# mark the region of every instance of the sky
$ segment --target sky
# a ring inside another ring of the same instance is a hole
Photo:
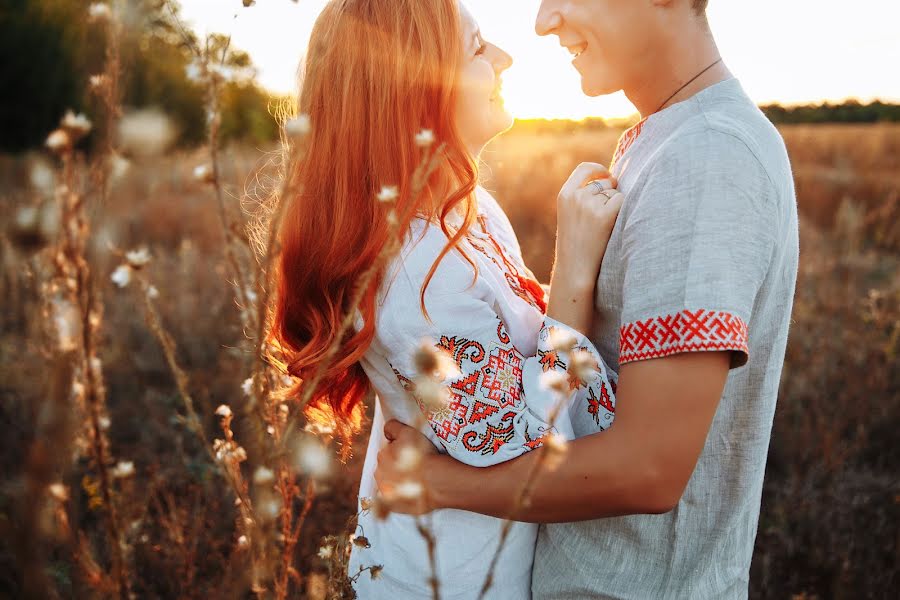
[[[787,104],[857,99],[900,102],[900,35],[896,26],[900,21],[900,2],[893,0],[710,0],[709,19],[723,58],[751,97],[761,104],[776,102]],[[534,20],[541,0],[463,0],[481,27],[484,38],[512,54],[515,64],[503,76],[506,105],[516,118],[551,118],[622,117],[637,111],[621,93],[592,99],[584,96],[568,51],[560,47],[555,36],[540,38],[534,32]],[[259,71],[259,83],[274,92],[294,93],[296,70],[307,44],[313,22],[327,0],[258,0],[255,6],[244,8],[241,0],[180,0],[183,18],[200,34],[217,32],[231,35],[234,46],[249,52]]]

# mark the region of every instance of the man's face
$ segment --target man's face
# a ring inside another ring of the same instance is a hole
[[[654,31],[659,24],[652,0],[543,0],[536,21],[535,28],[538,35],[557,35],[561,45],[569,49],[575,57],[572,63],[581,75],[583,92],[590,97],[617,92],[640,80],[644,66],[653,54]]]

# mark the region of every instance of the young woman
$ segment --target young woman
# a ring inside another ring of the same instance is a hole
[[[378,564],[384,567],[377,579],[363,572],[354,582],[359,598],[431,598],[432,562],[443,598],[476,598],[499,542],[501,520],[452,510],[434,512],[428,523],[436,544],[432,557],[413,517],[392,514],[382,521],[365,509],[377,492],[373,475],[386,417],[417,425],[441,451],[471,465],[490,466],[541,446],[550,432],[572,438],[572,422],[591,423],[594,431],[608,428],[614,416],[614,379],[588,338],[594,283],[622,198],[600,165],[581,164],[560,192],[557,257],[549,296],[523,263],[518,241],[501,207],[477,182],[477,160],[484,145],[513,124],[500,95],[502,73],[513,61],[504,51],[484,41],[470,13],[454,0],[334,0],[324,9],[313,30],[301,88],[300,111],[309,114],[312,125],[307,158],[292,173],[303,192],[290,199],[280,236],[283,245],[273,334],[290,353],[289,372],[304,379],[314,372],[337,332],[358,281],[374,265],[377,271],[359,306],[355,330],[344,338],[310,405],[313,412],[331,418],[342,434],[358,430],[366,393],[377,391],[374,421],[360,489],[360,534],[368,538],[370,548],[354,547],[348,575]],[[493,574],[492,598],[528,598],[537,525],[515,523]],[[453,365],[438,375],[447,391],[436,404],[433,391],[427,394],[417,350],[424,341]],[[443,150],[425,186],[415,186],[415,171],[429,151],[432,136]],[[396,235],[400,248],[384,263],[378,258]]]

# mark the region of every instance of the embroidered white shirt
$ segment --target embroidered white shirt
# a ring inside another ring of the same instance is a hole
[[[377,454],[384,445],[383,424],[392,417],[419,428],[441,452],[472,466],[490,466],[519,456],[541,445],[543,436],[553,431],[571,440],[575,421],[579,431],[599,432],[609,427],[614,419],[616,373],[609,371],[593,344],[579,332],[545,315],[546,294],[523,262],[518,242],[507,217],[491,195],[480,186],[477,190],[479,218],[461,245],[480,270],[476,278],[471,265],[454,249],[443,258],[425,292],[425,304],[430,320],[420,310],[420,289],[432,265],[448,241],[438,224],[415,219],[399,254],[388,268],[376,310],[376,338],[361,362],[378,395],[359,497],[376,496],[374,476]],[[366,511],[360,514],[358,535],[365,535],[372,547],[352,549],[349,574],[352,578],[361,568],[383,564],[381,578],[373,581],[366,572],[356,579],[355,586],[360,599],[431,598],[431,569],[426,543],[418,531],[416,517],[392,515],[382,522]],[[436,574],[441,586],[441,598],[476,598],[498,544],[502,520],[464,511],[439,510],[424,518],[436,541]],[[489,598],[530,598],[530,576],[538,525],[515,522],[496,568]],[[414,351],[424,338],[451,357],[458,370],[443,381],[449,390],[447,406],[434,410],[415,388]],[[568,336],[593,366],[579,377],[568,374],[567,361],[576,354],[553,349],[560,336]],[[554,380],[562,391],[550,389]]]

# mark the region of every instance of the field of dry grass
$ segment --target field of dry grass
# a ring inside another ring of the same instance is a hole
[[[900,322],[900,125],[870,126],[795,126],[782,128],[796,176],[801,219],[801,263],[792,328],[773,435],[751,582],[753,598],[881,598],[899,587],[900,455],[895,439],[900,416],[900,371],[897,364]],[[223,403],[235,408],[234,433],[238,441],[252,437],[243,389],[246,333],[234,295],[217,205],[210,187],[196,180],[191,171],[208,158],[201,152],[138,161],[113,187],[106,202],[89,205],[93,231],[86,253],[102,294],[103,317],[97,345],[106,381],[108,455],[133,464],[134,473],[120,477],[112,500],[119,507],[133,594],[140,598],[231,597],[246,584],[245,558],[236,533],[239,513],[221,471],[185,424],[183,404],[165,354],[144,317],[142,294],[132,286],[121,290],[109,280],[121,259],[109,250],[148,246],[153,259],[143,271],[159,293],[154,303],[177,348],[177,360],[188,376],[188,388],[208,438],[222,435],[213,412]],[[35,552],[58,597],[102,597],[101,574],[112,559],[103,547],[105,499],[97,494],[96,467],[78,452],[66,473],[68,497],[64,511],[54,504],[37,519],[38,531],[24,531],[18,522],[29,479],[24,466],[32,463],[36,430],[48,419],[45,398],[55,390],[41,299],[45,264],[12,234],[15,211],[40,195],[29,183],[23,159],[0,160],[0,225],[3,229],[0,283],[0,422],[4,429],[0,502],[0,588],[14,598],[22,591],[23,548]],[[570,132],[512,132],[495,142],[485,154],[485,183],[507,210],[532,270],[545,281],[549,273],[554,229],[554,197],[573,166],[584,159],[602,162],[612,153],[619,129]],[[315,485],[315,495],[296,551],[296,593],[318,585],[331,564],[317,555],[323,536],[342,533],[353,514],[365,437],[348,463]],[[225,201],[239,236],[260,192],[254,173],[266,158],[260,150],[240,148],[224,152]],[[60,523],[79,534],[61,542]],[[42,535],[39,552],[23,535]],[[253,259],[247,251],[237,257],[248,267]],[[71,548],[81,549],[79,561],[72,558]]]

